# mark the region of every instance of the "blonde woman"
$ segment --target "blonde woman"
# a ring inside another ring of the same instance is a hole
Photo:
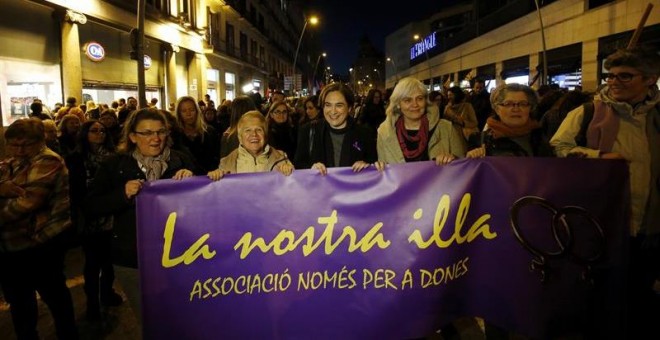
[[[285,153],[272,147],[267,144],[267,125],[265,117],[257,110],[249,111],[242,115],[237,124],[237,133],[239,141],[239,146],[227,156],[222,158],[217,169],[209,172],[207,174],[210,179],[216,181],[222,178],[225,174],[232,173],[243,173],[266,172],[275,170],[287,176],[293,172],[294,168],[292,164]]]
[[[198,165],[204,172],[215,169],[220,159],[220,140],[218,132],[204,121],[201,110],[194,98],[189,96],[185,96],[178,99],[176,106],[176,113],[177,121],[181,129],[182,135],[181,142],[191,153]]]

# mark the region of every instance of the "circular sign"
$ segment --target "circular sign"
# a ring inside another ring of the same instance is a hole
[[[152,61],[151,57],[145,54],[144,57],[144,64],[145,70],[148,70],[152,65]]]
[[[102,45],[96,42],[93,41],[86,44],[85,51],[86,56],[91,60],[95,62],[99,62],[103,60],[105,57],[105,53],[104,49]]]

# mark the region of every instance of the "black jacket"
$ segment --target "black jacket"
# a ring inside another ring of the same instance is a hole
[[[294,161],[294,165],[296,169],[309,169],[314,163],[319,162],[323,163],[327,167],[342,167],[351,166],[357,161],[364,161],[368,163],[373,163],[378,159],[374,133],[369,128],[355,124],[354,120],[349,117],[342,147],[339,165],[334,163],[334,159],[333,146],[330,137],[330,127],[327,122],[323,120],[306,124],[300,128],[298,136],[298,144]]]
[[[130,180],[141,179],[146,181],[145,173],[139,168],[137,161],[131,155],[122,153],[113,156],[106,160],[97,172],[91,186],[85,208],[90,216],[112,214],[114,218],[113,223],[114,238],[113,243],[113,259],[116,264],[137,268],[137,244],[135,199],[127,199],[125,193],[125,184]],[[178,170],[187,169],[196,172],[195,167],[191,160],[179,152],[171,149],[170,158],[167,169],[161,178],[166,179],[172,178]]]

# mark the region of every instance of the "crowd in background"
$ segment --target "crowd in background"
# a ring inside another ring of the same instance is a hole
[[[288,99],[281,91],[273,91],[263,103],[246,94],[216,105],[207,94],[202,100],[184,95],[166,110],[157,108],[157,99],[141,109],[133,96],[107,104],[90,101],[80,104],[72,96],[48,114],[38,100],[31,105],[31,118],[17,121],[7,128],[5,135],[10,156],[0,164],[0,245],[0,281],[12,308],[16,333],[31,339],[35,334],[35,305],[29,295],[37,290],[51,309],[60,338],[74,339],[70,300],[62,286],[62,249],[73,239],[82,245],[86,259],[84,271],[88,319],[99,320],[102,306],[116,306],[124,301],[113,289],[115,275],[122,280],[122,286],[138,290],[134,199],[144,182],[168,177],[182,180],[195,174],[218,180],[230,173],[276,171],[288,176],[295,169],[315,169],[324,175],[330,167],[351,167],[357,172],[374,165],[381,172],[387,164],[434,160],[440,167],[456,159],[490,156],[537,157],[583,157],[627,160],[631,171],[632,202],[631,291],[633,295],[630,323],[639,329],[652,313],[640,312],[651,306],[651,288],[660,271],[660,179],[660,140],[659,95],[656,83],[660,66],[657,53],[653,56],[641,50],[620,51],[606,60],[607,84],[591,92],[542,86],[536,90],[524,84],[503,84],[488,93],[487,82],[475,77],[469,90],[455,87],[429,92],[426,85],[413,78],[402,78],[391,92],[371,89],[364,98],[355,95],[349,86],[339,83],[329,84],[314,96]],[[41,171],[40,186],[54,190],[57,182],[59,196],[39,194],[40,200],[28,204],[24,198],[34,177],[15,178],[20,171]],[[55,262],[49,271],[17,274],[16,263],[31,265],[46,257]],[[43,240],[35,242],[29,222],[40,217]],[[52,222],[54,216],[36,215],[44,210],[60,212],[65,204],[71,215]],[[140,311],[139,298],[126,292],[131,306]],[[496,336],[504,331],[486,324],[486,333]],[[25,169],[28,162],[37,162],[41,170]],[[65,230],[73,230],[72,237],[63,237]],[[9,280],[8,272],[22,278]],[[22,236],[32,240],[21,245]]]

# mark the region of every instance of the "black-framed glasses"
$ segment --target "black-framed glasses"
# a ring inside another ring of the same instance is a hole
[[[147,130],[143,131],[135,131],[134,133],[143,137],[149,138],[153,137],[157,135],[160,139],[161,138],[168,136],[170,132],[167,130],[162,130],[154,131]]]
[[[288,111],[284,110],[274,110],[272,113],[276,115],[281,115],[288,114]]]
[[[620,73],[607,73],[603,74],[603,77],[608,81],[613,81],[617,79],[621,82],[630,82],[633,78],[637,76],[643,75],[639,73],[635,74],[626,72],[622,72]]]
[[[502,107],[509,108],[509,109],[512,108],[516,107],[521,108],[528,108],[532,105],[528,102],[526,101],[516,102],[507,101],[497,104]]]

